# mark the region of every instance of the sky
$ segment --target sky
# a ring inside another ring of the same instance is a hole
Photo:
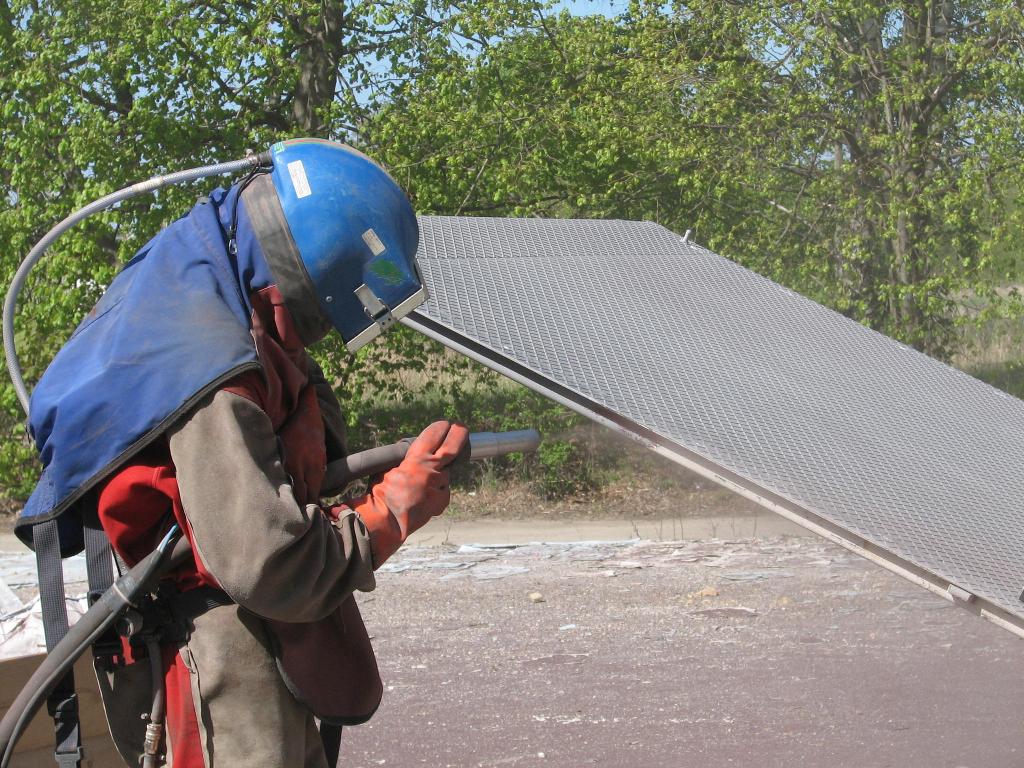
[[[560,0],[554,7],[558,9],[566,9],[575,15],[587,15],[600,14],[608,16],[613,16],[623,11],[626,5],[626,1],[613,2],[610,0]]]

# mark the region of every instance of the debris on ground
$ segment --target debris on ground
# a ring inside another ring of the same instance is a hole
[[[784,537],[758,540],[604,541],[404,548],[379,570],[375,592],[356,595],[377,651],[386,692],[379,712],[369,723],[344,731],[344,764],[359,768],[376,765],[499,766],[570,768],[593,765],[668,768],[689,764],[711,768],[809,766],[860,768],[866,765],[1019,767],[1020,713],[1024,708],[1024,689],[1008,670],[1022,655],[1020,639],[824,540]],[[0,554],[0,577],[22,605],[0,615],[4,641],[0,653],[10,656],[43,649],[34,584],[34,556]],[[65,564],[70,593],[85,594],[84,560]]]

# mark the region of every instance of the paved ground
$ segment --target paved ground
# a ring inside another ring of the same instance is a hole
[[[556,545],[495,549],[408,550],[380,576],[378,590],[360,601],[377,646],[387,690],[381,710],[371,723],[346,731],[342,764],[354,766],[702,766],[858,766],[999,768],[1024,765],[1024,645],[1013,636],[837,548],[812,539],[773,539],[756,543],[714,541],[586,546]]]

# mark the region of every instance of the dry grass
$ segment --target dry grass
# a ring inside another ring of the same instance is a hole
[[[965,329],[961,352],[955,356],[951,362],[956,367],[994,386],[1018,397],[1024,397],[1024,318],[996,318],[982,325]]]

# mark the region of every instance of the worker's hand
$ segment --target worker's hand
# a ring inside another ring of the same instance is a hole
[[[374,558],[374,568],[378,567],[395,552],[410,534],[444,511],[450,502],[449,474],[448,467],[466,447],[470,435],[464,426],[440,420],[427,427],[411,444],[401,464],[384,474],[379,481],[373,484],[364,498],[352,500],[350,504],[363,521],[369,531]]]

